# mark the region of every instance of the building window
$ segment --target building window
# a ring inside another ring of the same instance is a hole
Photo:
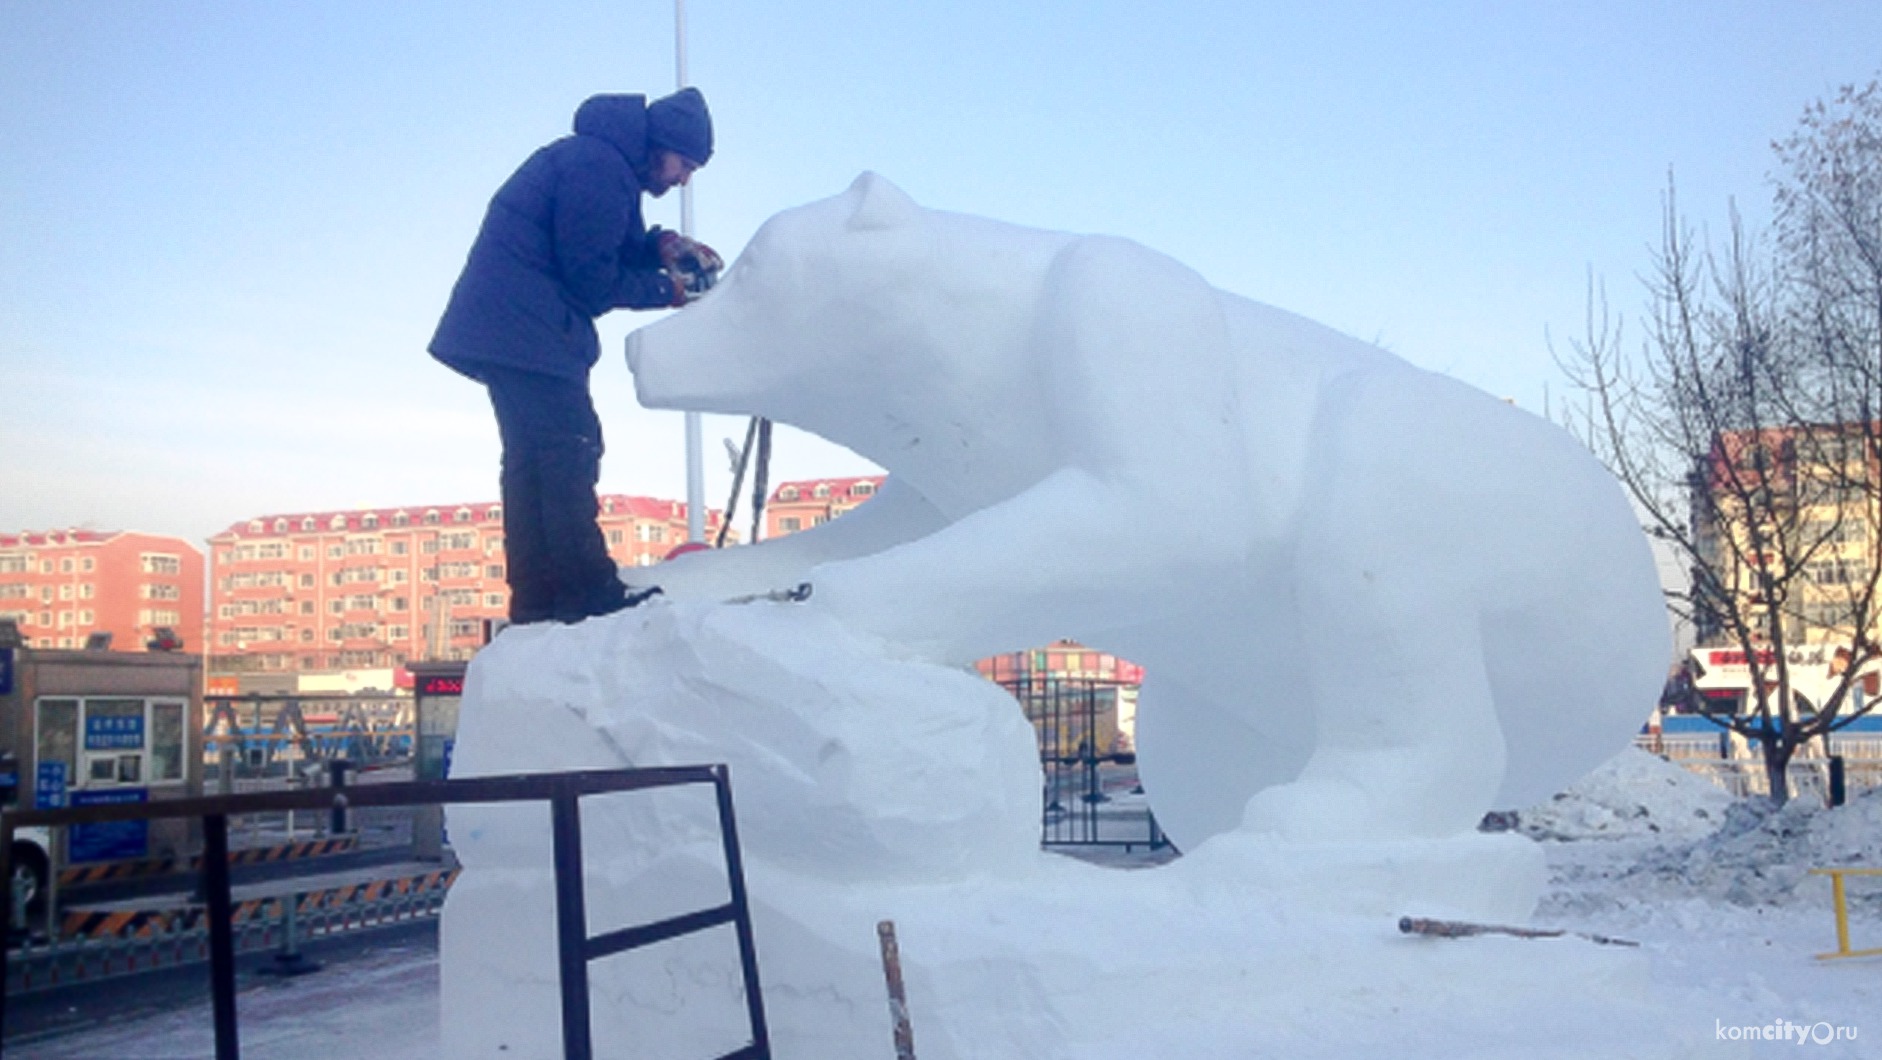
[[[813,496],[818,499],[824,499],[828,497],[830,492],[828,484],[824,483],[819,483],[813,490]]]
[[[453,521],[460,524],[471,522],[473,513],[467,508],[459,508],[454,512]]]
[[[505,569],[503,565],[499,564],[486,565],[486,577],[495,580],[502,580],[505,576]]]
[[[300,528],[304,532],[314,532],[317,528],[317,524],[315,518],[308,516],[302,519]]]
[[[874,483],[866,481],[856,483],[851,487],[850,492],[853,496],[864,497],[872,495],[875,488]]]
[[[261,521],[257,520],[252,520],[247,524],[247,528],[250,533],[259,533],[263,532],[263,525]]]
[[[492,506],[486,510],[485,519],[491,522],[500,522],[502,518],[502,510],[501,506]]]
[[[328,547],[327,552],[328,559],[339,559],[344,557],[344,546],[339,544],[333,544]]]
[[[143,573],[160,574],[181,574],[180,558],[174,554],[144,553],[140,557]]]
[[[289,526],[288,521],[284,518],[278,518],[274,521],[273,528],[273,532],[278,534],[287,532]]]
[[[438,525],[440,521],[440,513],[434,509],[426,511],[423,517],[423,521],[425,525]]]
[[[394,512],[392,519],[392,525],[395,527],[406,527],[410,525],[410,515],[404,511]]]
[[[94,599],[96,586],[92,583],[87,582],[80,585],[79,590],[79,595],[81,599]]]
[[[60,560],[60,569],[61,573],[72,573],[74,569],[74,565],[73,561],[69,556]]]
[[[361,524],[362,528],[370,530],[378,528],[380,520],[376,514],[368,514],[362,517]]]
[[[796,501],[799,497],[799,492],[797,488],[793,486],[786,486],[781,489],[779,493],[779,499],[782,501]]]
[[[502,595],[497,593],[488,593],[485,597],[485,606],[491,608],[501,608],[504,604],[504,600]]]

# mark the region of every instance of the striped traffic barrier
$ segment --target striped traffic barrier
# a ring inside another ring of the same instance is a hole
[[[60,870],[59,883],[62,888],[105,882],[198,872],[200,868],[200,856],[138,859],[70,866]],[[265,864],[304,858],[329,856],[351,852],[357,848],[358,838],[351,835],[232,850],[229,859],[232,866]]]
[[[94,933],[43,944],[27,944],[9,954],[7,990],[18,993],[208,961],[209,953],[205,910],[199,906],[161,911],[130,911],[98,915],[83,925]],[[436,917],[458,869],[445,869],[292,895],[247,900],[234,905],[233,928],[237,953],[256,953],[281,946],[287,899],[291,899],[300,923],[299,939],[326,938]]]

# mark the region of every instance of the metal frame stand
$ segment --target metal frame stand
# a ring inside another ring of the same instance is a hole
[[[717,1060],[771,1060],[751,921],[726,765],[564,772],[350,787],[337,795],[329,788],[45,810],[10,810],[0,815],[0,879],[6,878],[8,855],[16,828],[37,825],[59,826],[163,818],[199,818],[205,831],[200,883],[207,907],[215,1060],[240,1060],[235,949],[229,865],[228,820],[233,815],[303,809],[330,810],[337,799],[352,807],[544,801],[551,803],[562,1018],[565,1060],[592,1060],[588,961],[726,924],[735,926],[752,1041]],[[731,898],[723,905],[592,937],[587,934],[578,802],[583,796],[698,783],[714,785]],[[0,966],[0,1057],[4,1057],[5,968]],[[8,902],[4,918],[9,929],[13,913]]]

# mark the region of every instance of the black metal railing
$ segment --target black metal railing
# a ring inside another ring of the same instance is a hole
[[[588,961],[726,924],[735,927],[752,1042],[717,1060],[770,1060],[770,1051],[727,767],[713,765],[519,775],[183,799],[50,810],[9,810],[0,815],[0,879],[10,879],[10,852],[16,828],[172,818],[197,818],[203,822],[204,850],[200,872],[209,926],[210,980],[217,1060],[239,1060],[232,905],[229,872],[228,819],[233,815],[336,807],[435,805],[545,801],[551,806],[564,1060],[592,1060]],[[587,929],[580,837],[580,799],[586,796],[702,783],[714,785],[731,899],[724,905],[591,937]],[[0,973],[0,1056],[4,1056],[5,976]],[[4,917],[12,928],[10,903]]]
[[[1041,846],[1097,846],[1160,849],[1170,844],[1156,823],[1137,778],[1135,753],[1121,733],[1118,711],[1122,687],[1112,683],[1031,673],[998,682],[1019,701],[1036,734],[1044,780],[1041,808]]]

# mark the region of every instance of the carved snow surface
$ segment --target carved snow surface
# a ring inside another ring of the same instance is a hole
[[[881,495],[830,524],[754,547],[691,555],[651,573],[672,594],[716,597],[812,581],[811,605],[916,657],[954,663],[1070,637],[1145,665],[1138,738],[1143,779],[1161,823],[1185,850],[1240,825],[1302,839],[1433,837],[1467,832],[1491,807],[1533,805],[1619,751],[1651,708],[1669,663],[1669,633],[1650,551],[1617,484],[1571,436],[1534,416],[1305,319],[1213,288],[1185,266],[1126,239],[1039,231],[920,207],[883,178],[865,173],[844,194],[779,214],[764,225],[708,298],[633,335],[628,356],[645,405],[766,415],[848,446],[891,472]]]
[[[728,762],[737,807],[774,1054],[784,1060],[873,1060],[893,1051],[875,925],[896,921],[916,1047],[923,1060],[1397,1056],[1405,1042],[1446,1041],[1460,1056],[1674,1056],[1692,1038],[1653,996],[1648,954],[1565,939],[1404,939],[1400,915],[1521,923],[1547,878],[1538,843],[1472,830],[1485,808],[1536,803],[1615,753],[1651,709],[1670,650],[1649,552],[1616,485],[1568,436],[1530,415],[1298,317],[1217,290],[1176,262],[1123,239],[1044,232],[920,208],[882,178],[865,174],[845,193],[768,221],[711,294],[633,337],[629,358],[647,405],[769,415],[848,446],[891,471],[877,498],[815,530],[623,573],[668,595],[582,625],[514,627],[480,653],[470,669],[453,774]],[[1159,868],[1120,873],[1038,851],[1041,780],[1033,731],[1006,695],[965,668],[969,660],[1070,636],[1146,666],[1138,742],[1151,805],[1185,854]],[[453,807],[448,827],[466,867],[443,912],[441,997],[445,1055],[462,1060],[560,1055],[547,811]],[[726,885],[708,791],[590,799],[583,812],[589,930],[598,933],[723,902]],[[590,970],[598,1057],[724,1056],[746,1031],[733,934],[726,928],[595,961]],[[804,602],[725,601],[804,583],[815,587]]]

